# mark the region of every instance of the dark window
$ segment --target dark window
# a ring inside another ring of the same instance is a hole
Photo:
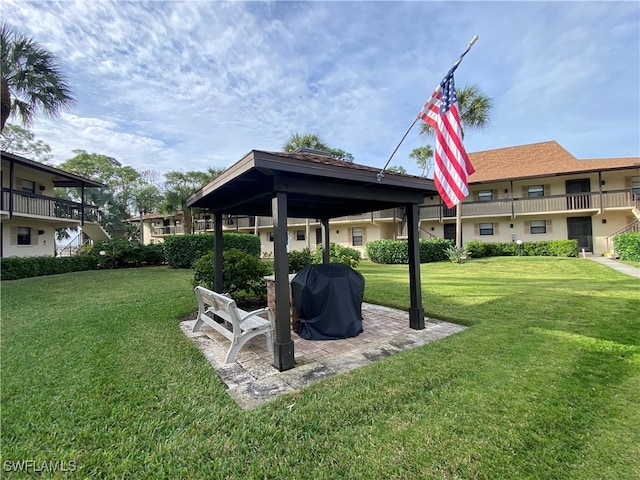
[[[362,227],[355,227],[353,228],[352,229],[352,245],[355,246],[362,246],[363,244],[363,235],[364,235]]]
[[[478,200],[481,201],[491,201],[493,198],[493,194],[492,190],[482,190],[478,192]]]
[[[530,230],[531,234],[545,234],[547,230],[546,225],[546,221],[544,220],[532,220],[530,223]]]
[[[272,242],[274,241],[274,234],[273,232],[269,232],[269,241]]]
[[[494,233],[494,224],[492,223],[480,223],[479,226],[479,231],[480,235],[493,235]]]
[[[31,228],[27,227],[17,227],[17,244],[20,245],[31,245]]]
[[[297,230],[296,233],[296,240],[300,241],[304,241],[306,239],[305,230]]]
[[[640,198],[640,177],[632,177],[631,180],[632,193],[634,194],[636,198]]]
[[[544,186],[542,185],[532,185],[528,187],[528,196],[529,198],[542,197],[544,196]]]
[[[34,193],[35,193],[35,182],[29,180],[23,179],[22,182],[22,186],[21,190],[25,192]]]

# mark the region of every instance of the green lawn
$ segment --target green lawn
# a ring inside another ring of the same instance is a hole
[[[640,281],[584,259],[515,258],[476,259],[462,265],[443,263],[422,265],[423,304],[427,315],[470,326],[462,333],[324,381],[246,413],[227,394],[208,362],[180,331],[176,320],[197,307],[190,285],[191,273],[162,267],[112,271],[98,271],[2,282],[1,404],[3,477],[32,477],[35,472],[11,473],[11,461],[64,462],[77,468],[68,476],[108,478],[159,478],[412,479],[416,478],[503,479],[640,479]],[[365,301],[408,309],[408,267],[386,266],[363,262],[359,269],[366,277]]]

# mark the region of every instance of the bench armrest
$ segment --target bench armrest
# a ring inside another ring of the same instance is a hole
[[[242,322],[248,318],[252,316],[257,316],[266,312],[268,316],[268,320],[272,323],[273,323],[273,315],[269,307],[263,307],[263,308],[255,310],[248,312],[245,314],[240,318],[240,322]]]

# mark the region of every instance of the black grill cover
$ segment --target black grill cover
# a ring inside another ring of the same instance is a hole
[[[323,340],[342,339],[359,335],[362,331],[362,315],[361,310],[364,292],[364,277],[358,272],[346,265],[337,263],[317,265],[309,265],[303,268],[291,281],[292,300],[296,311],[300,318],[296,328],[298,335],[303,338],[313,340]]]

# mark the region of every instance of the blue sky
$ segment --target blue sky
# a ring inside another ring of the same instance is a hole
[[[456,72],[456,86],[474,84],[495,101],[490,127],[482,131],[466,131],[465,146],[469,152],[555,140],[579,159],[640,156],[640,2],[219,2],[211,1],[113,2],[105,0],[68,2],[2,0],[0,14],[13,30],[31,36],[56,55],[78,100],[75,107],[58,119],[39,119],[31,128],[38,138],[52,147],[56,163],[72,157],[74,148],[104,154],[140,170],[201,170],[232,165],[252,149],[279,151],[293,132],[316,133],[330,146],[352,153],[357,163],[382,167],[430,94],[474,35],[480,37]],[[419,134],[419,122],[411,131],[390,164],[404,166],[410,174],[421,173],[408,153],[434,140]]]

